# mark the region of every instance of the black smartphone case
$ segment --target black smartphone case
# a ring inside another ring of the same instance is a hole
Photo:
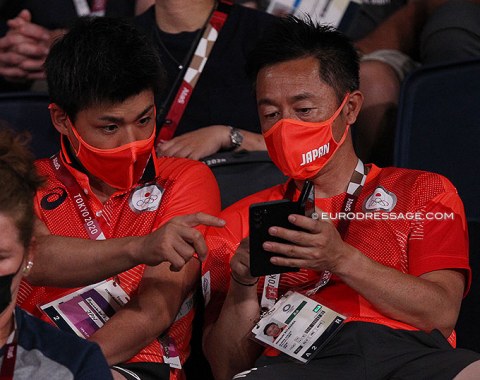
[[[281,200],[252,204],[249,210],[250,238],[250,267],[251,275],[256,277],[271,274],[298,271],[298,268],[273,265],[270,261],[271,256],[281,256],[264,250],[262,246],[263,242],[268,241],[285,242],[285,240],[271,236],[268,232],[269,227],[276,226],[298,230],[299,228],[288,221],[289,214],[304,214],[305,210],[296,202],[285,200]]]

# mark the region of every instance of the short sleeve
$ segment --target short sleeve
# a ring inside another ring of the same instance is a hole
[[[471,271],[469,266],[468,247],[468,235],[466,219],[463,204],[456,190],[450,182],[441,176],[440,179],[443,183],[445,190],[431,199],[419,205],[416,214],[421,217],[413,223],[409,239],[409,263],[410,273],[416,276],[432,271],[446,269],[459,269],[465,271],[466,280],[465,294],[469,289],[471,278]],[[421,192],[421,186],[415,190]]]
[[[244,224],[248,223],[248,219],[244,219],[239,212],[233,211],[227,209],[219,216],[227,222],[225,228],[209,228],[206,235],[206,241],[208,248],[208,256],[202,266],[202,288],[205,304],[205,323],[208,325],[216,320],[221,309],[230,285],[230,261],[242,239],[247,236],[248,230]]]

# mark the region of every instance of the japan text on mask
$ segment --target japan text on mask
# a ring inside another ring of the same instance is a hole
[[[271,129],[264,133],[265,142],[270,156],[275,165],[287,176],[299,180],[305,180],[314,177],[329,161],[345,140],[349,129],[349,125],[346,126],[343,136],[337,143],[333,136],[333,124],[347,102],[349,94],[347,94],[339,107],[329,119],[322,122],[307,122],[291,119],[282,119],[273,125]]]

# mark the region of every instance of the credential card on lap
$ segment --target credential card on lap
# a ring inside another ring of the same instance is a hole
[[[129,297],[116,281],[108,280],[78,290],[65,296],[43,305],[39,305],[40,309],[62,330],[73,332],[82,338],[87,338],[104,325],[108,320],[119,309],[129,301]]]
[[[253,339],[263,344],[271,346],[303,363],[307,363],[324,344],[338,331],[345,321],[346,317],[319,303],[297,292],[288,292],[274,305],[252,330]]]

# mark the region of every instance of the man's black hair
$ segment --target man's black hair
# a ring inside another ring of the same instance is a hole
[[[320,78],[334,89],[340,102],[347,92],[351,92],[359,88],[359,57],[350,40],[340,32],[328,25],[321,25],[314,22],[307,16],[303,19],[292,16],[283,18],[278,18],[259,40],[249,55],[246,68],[250,78],[255,82],[258,72],[264,68],[279,63],[301,58],[312,57],[318,59]]]
[[[150,89],[157,93],[161,90],[166,80],[166,75],[155,50],[144,35],[139,32],[127,19],[104,17],[82,17],[77,20],[70,31],[56,42],[52,47],[46,59],[45,66],[49,92],[52,102],[57,104],[74,120],[78,112],[94,105],[120,103],[130,97]]]

